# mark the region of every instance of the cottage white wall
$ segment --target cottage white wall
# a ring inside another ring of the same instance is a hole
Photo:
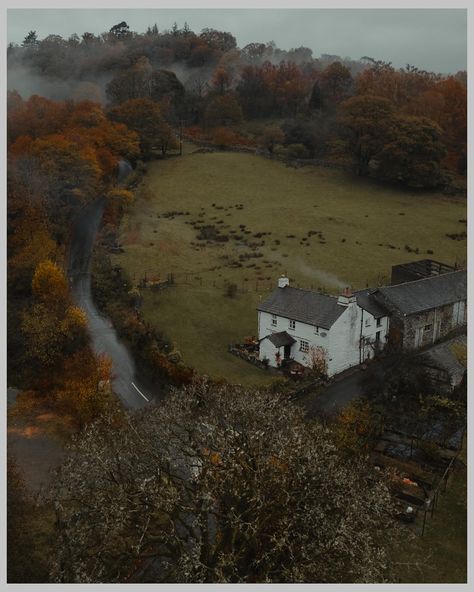
[[[314,326],[296,321],[294,330],[290,328],[288,318],[277,316],[277,325],[272,325],[272,315],[265,312],[259,312],[259,340],[271,334],[284,331],[297,340],[291,347],[291,357],[297,362],[309,367],[313,364],[311,351],[307,352],[300,351],[300,340],[308,341],[310,347],[320,347],[325,350],[328,376],[332,376],[348,368],[359,364],[374,356],[374,345],[376,333],[380,330],[380,347],[385,346],[389,323],[388,317],[383,317],[379,328],[375,317],[354,303],[346,307],[343,313],[332,326],[330,330],[320,327],[318,334]],[[275,353],[277,350],[269,340],[263,340],[260,345],[260,360],[267,356],[271,365],[276,367]],[[361,353],[360,346],[361,336],[372,343],[366,344]],[[280,353],[283,360],[284,350],[282,346]],[[368,319],[370,324],[365,325]]]
[[[265,359],[265,358],[269,360],[269,365],[273,367],[277,367],[276,354],[278,351],[280,354],[280,359],[283,359],[284,349],[283,347],[277,349],[272,342],[268,339],[264,339],[260,342],[259,351],[259,359],[261,360]]]
[[[296,361],[306,366],[311,366],[311,358],[310,353],[300,351],[300,341],[304,340],[308,342],[310,346],[318,346],[323,348],[327,351],[329,344],[329,331],[320,327],[318,336],[315,331],[315,327],[299,321],[295,321],[295,329],[291,329],[288,318],[277,316],[277,325],[272,325],[272,315],[268,313],[259,311],[259,340],[271,334],[285,331],[298,341],[292,345],[291,352],[291,357]],[[269,348],[268,343],[273,346],[268,340],[263,340],[260,345],[260,360],[266,355],[270,360],[271,365],[275,365],[268,354]],[[280,351],[283,360],[283,356],[284,348],[282,347]],[[325,338],[322,334],[326,334]]]
[[[388,332],[389,321],[388,317],[382,317],[380,326],[377,328],[377,321],[374,316],[358,306],[355,302],[348,305],[345,313],[341,315],[331,328],[330,339],[330,356],[328,360],[328,375],[331,376],[374,357],[375,352],[374,347],[376,333],[380,330],[380,348],[385,345]],[[361,349],[361,336],[368,343]],[[365,320],[369,321],[368,327]]]
[[[359,364],[359,349],[361,310],[355,302],[347,306],[344,312],[336,321],[331,328],[330,337],[328,364],[328,377],[336,374],[352,366]]]

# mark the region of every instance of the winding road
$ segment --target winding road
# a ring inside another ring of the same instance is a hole
[[[119,341],[111,322],[100,313],[95,306],[92,297],[90,267],[93,248],[106,203],[105,198],[100,198],[85,207],[78,216],[73,227],[69,251],[68,266],[68,276],[73,297],[77,305],[85,311],[92,340],[93,347],[96,353],[108,355],[112,362],[112,386],[114,391],[128,408],[135,409],[143,408],[151,403],[154,397],[148,385],[136,375],[134,362],[132,356],[123,343]]]

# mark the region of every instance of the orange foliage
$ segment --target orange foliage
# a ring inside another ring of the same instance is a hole
[[[61,102],[53,101],[37,95],[33,95],[25,103],[18,94],[15,96],[11,96],[8,106],[7,123],[8,121],[8,135],[9,141],[13,141],[20,136],[25,135],[29,135],[35,138],[55,133],[61,130],[65,124],[68,116],[69,108],[65,102]]]
[[[61,385],[52,393],[65,412],[72,413],[80,427],[96,418],[110,404],[110,389],[109,384],[111,368],[111,361],[105,357],[96,357],[88,346],[67,357],[64,363]]]
[[[58,303],[64,303],[69,298],[67,281],[63,273],[56,264],[49,260],[45,260],[37,265],[32,281],[32,291],[38,300],[49,305],[54,305]]]

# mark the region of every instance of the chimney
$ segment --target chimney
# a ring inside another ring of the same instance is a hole
[[[278,282],[278,286],[279,288],[283,288],[289,285],[289,278],[283,275],[279,278]]]
[[[341,295],[339,295],[338,300],[338,304],[346,307],[356,302],[356,298],[352,293],[351,289],[349,287],[345,287]]]

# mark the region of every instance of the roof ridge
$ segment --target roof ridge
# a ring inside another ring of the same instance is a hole
[[[286,290],[284,289],[288,288],[309,294],[314,294],[319,296],[323,296],[337,300],[338,296],[322,293],[316,290],[313,290],[302,288],[295,286],[288,285],[282,288],[281,288],[277,286],[275,289]]]
[[[388,285],[376,287],[375,290],[393,288],[404,286],[408,284],[412,284],[423,281],[428,280],[432,280],[457,273],[463,272],[467,272],[467,269],[459,269],[440,274],[428,276],[423,278],[419,278],[415,280],[408,281],[397,284]]]

